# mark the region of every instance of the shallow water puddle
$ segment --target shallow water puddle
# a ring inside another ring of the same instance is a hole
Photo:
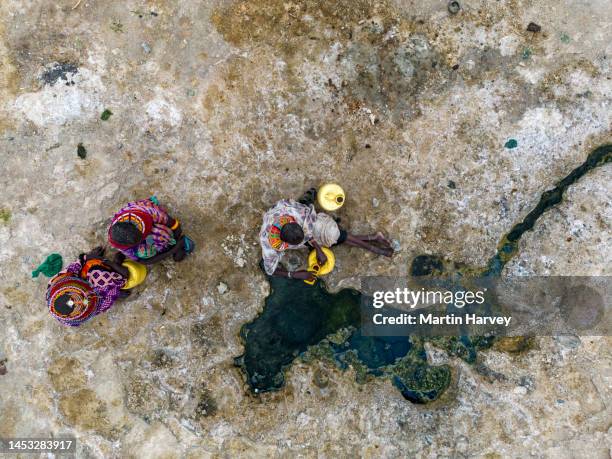
[[[419,404],[435,399],[448,387],[450,380],[450,368],[446,366],[433,367],[428,364],[421,339],[406,337],[366,337],[359,332],[361,294],[355,290],[345,289],[335,294],[328,293],[322,281],[313,286],[282,278],[270,278],[272,292],[268,297],[262,314],[252,322],[243,326],[241,333],[245,343],[245,353],[236,359],[236,363],[246,372],[250,387],[257,393],[281,388],[285,381],[284,372],[298,355],[306,359],[328,357],[343,369],[351,365],[356,369],[358,378],[362,383],[368,374],[391,377],[406,398]]]

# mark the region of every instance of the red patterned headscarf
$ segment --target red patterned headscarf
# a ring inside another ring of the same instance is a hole
[[[138,244],[130,245],[125,245],[113,240],[112,238],[111,231],[114,224],[121,222],[128,222],[134,224],[138,229],[142,235],[141,241],[149,235],[153,226],[153,218],[147,213],[137,209],[131,209],[120,213],[121,214],[116,215],[109,228],[108,237],[110,244],[114,247],[120,250],[130,248]]]
[[[291,245],[286,242],[282,241],[281,236],[281,231],[283,226],[288,223],[294,223],[297,221],[292,216],[286,215],[282,215],[277,217],[269,228],[268,231],[268,240],[270,244],[274,249],[278,251],[282,251]]]
[[[50,281],[49,287],[47,293],[47,302],[50,313],[58,320],[66,325],[77,326],[86,321],[95,315],[100,299],[99,295],[96,293],[88,282],[75,276],[71,273],[67,272],[58,275]],[[67,315],[58,311],[56,305],[58,298],[68,296],[68,305],[74,309]]]

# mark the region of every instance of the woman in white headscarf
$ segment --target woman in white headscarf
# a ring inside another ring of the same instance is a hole
[[[264,214],[263,222],[260,233],[260,243],[262,247],[263,265],[265,272],[270,275],[290,278],[309,279],[313,276],[310,272],[303,270],[293,272],[287,271],[279,267],[279,263],[285,250],[301,249],[309,246],[314,248],[317,252],[317,261],[322,265],[328,260],[321,247],[329,247],[344,243],[355,247],[359,247],[380,255],[391,257],[394,252],[388,239],[380,232],[370,235],[353,235],[340,228],[336,221],[330,215],[323,213],[317,213],[312,203],[281,200],[271,209]]]

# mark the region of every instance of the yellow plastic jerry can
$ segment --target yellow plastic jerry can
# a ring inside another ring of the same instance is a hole
[[[322,247],[323,252],[327,257],[326,263],[322,266],[318,265],[316,249],[311,251],[308,257],[308,271],[314,274],[315,278],[311,281],[307,280],[303,281],[311,286],[316,282],[316,278],[327,274],[331,272],[335,265],[335,257],[331,249],[326,247]]]
[[[345,200],[345,194],[343,189],[338,185],[333,183],[329,183],[321,186],[317,193],[317,200],[320,206],[325,210],[330,211],[334,211],[340,208],[344,204]]]
[[[147,275],[147,270],[146,266],[140,263],[130,260],[126,260],[121,264],[128,269],[129,275],[128,279],[126,283],[122,289],[127,290],[135,287],[141,284],[145,279]]]

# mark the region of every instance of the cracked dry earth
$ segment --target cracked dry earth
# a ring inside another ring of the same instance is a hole
[[[336,249],[337,268],[326,281],[332,290],[356,284],[362,274],[406,275],[413,256],[428,253],[479,267],[495,253],[497,241],[536,204],[542,193],[584,160],[592,149],[611,140],[611,5],[609,1],[463,1],[458,15],[449,15],[446,2],[335,0],[132,1],[4,0],[0,4],[0,175],[4,198],[0,206],[0,361],[0,437],[77,436],[79,457],[156,458],[243,457],[610,457],[611,352],[609,337],[540,337],[525,351],[502,345],[479,353],[478,365],[470,365],[430,347],[430,359],[453,367],[452,387],[439,402],[418,406],[406,401],[388,380],[372,378],[357,383],[353,368],[344,371],[324,361],[297,359],[288,371],[284,389],[255,396],[232,359],[244,351],[238,331],[261,311],[270,286],[260,272],[257,236],[262,212],[279,199],[331,180],[343,185],[348,200],[339,213],[348,229],[358,233],[384,228],[402,247],[391,262],[344,246]],[[79,329],[63,328],[47,314],[44,302],[45,280],[30,280],[30,273],[47,254],[58,251],[67,260],[104,241],[109,218],[122,203],[154,194],[179,218],[198,245],[197,253],[181,264],[165,263],[155,267],[139,292]],[[612,244],[611,169],[609,164],[595,169],[568,190],[562,203],[542,216],[521,240],[518,255],[505,267],[505,274],[572,275],[611,275]],[[539,32],[526,31],[530,21],[542,26]]]

